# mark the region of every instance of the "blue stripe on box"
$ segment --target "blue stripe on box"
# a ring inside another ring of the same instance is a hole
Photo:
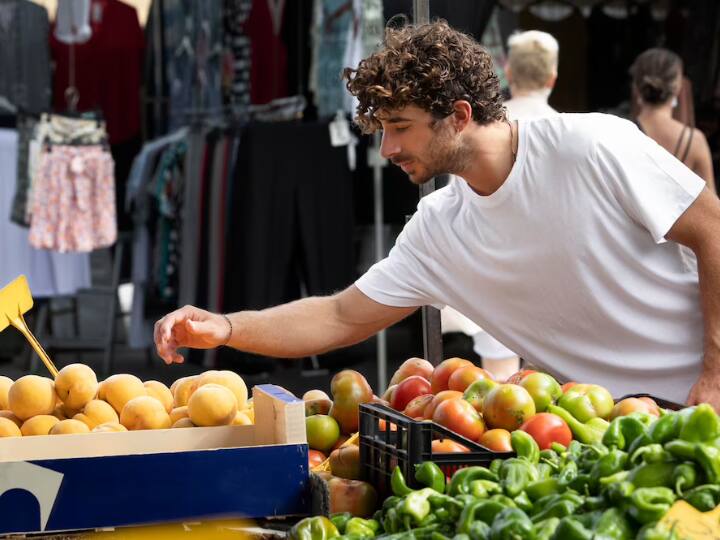
[[[159,522],[184,521],[212,516],[255,517],[308,514],[310,507],[308,488],[308,445],[279,445],[157,454],[34,461],[34,465],[61,472],[64,476],[45,531],[75,530]],[[25,490],[10,490],[0,497],[0,533],[41,531],[38,501]]]
[[[302,400],[293,395],[283,388],[276,385],[270,384],[264,384],[262,385],[258,385],[258,387],[267,393],[287,403],[303,402]]]

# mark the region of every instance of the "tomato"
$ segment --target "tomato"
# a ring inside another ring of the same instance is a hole
[[[505,382],[508,384],[518,384],[526,377],[531,374],[537,372],[534,370],[519,370],[508,378]]]
[[[538,372],[530,374],[523,378],[519,384],[528,391],[534,400],[535,406],[537,412],[544,412],[550,404],[554,403],[562,394],[561,388],[558,382],[550,375]]]
[[[440,363],[434,370],[431,377],[432,393],[436,394],[440,392],[448,389],[448,381],[453,372],[461,367],[473,365],[470,361],[460,358],[455,357],[453,358],[447,359]]]
[[[355,370],[343,370],[335,375],[331,381],[331,390],[333,397],[333,405],[329,413],[336,419],[343,433],[349,434],[357,431],[359,422],[359,404],[370,402],[373,398],[373,393],[371,388],[364,376]]]
[[[565,393],[573,387],[579,383],[572,381],[564,384],[561,387],[562,392]]]
[[[326,457],[323,453],[317,450],[310,449],[308,454],[309,464],[310,469],[311,469],[321,464],[325,461]]]
[[[472,405],[460,397],[444,401],[438,405],[432,417],[433,421],[473,441],[477,440],[485,430],[485,426],[481,416],[477,412]]]
[[[593,418],[598,417],[607,419],[612,411],[614,406],[614,401],[609,391],[601,386],[593,384],[577,384],[571,388],[558,399],[558,405],[571,413],[575,418],[584,423]]]
[[[340,448],[349,438],[349,437],[350,436],[341,434],[332,449],[333,450]]]
[[[415,419],[423,417],[424,410],[434,397],[432,394],[424,394],[414,398],[408,403],[403,412],[405,415]]]
[[[423,417],[427,419],[432,419],[435,410],[439,404],[446,400],[464,396],[463,394],[456,391],[446,390],[440,392],[436,394],[432,400],[428,403],[423,412]]]
[[[512,452],[511,437],[511,433],[504,429],[491,429],[482,434],[478,442],[485,447],[495,452]]]
[[[451,374],[448,380],[448,389],[453,390],[464,392],[470,385],[479,380],[494,380],[491,374],[482,368],[472,365],[468,366],[464,366],[457,369]]]
[[[308,445],[313,449],[325,452],[331,449],[336,443],[340,435],[340,430],[337,421],[332,417],[328,415],[314,415],[306,418],[306,426]]]
[[[417,375],[429,380],[431,378],[434,368],[432,364],[426,360],[419,358],[410,358],[404,362],[396,371],[390,381],[389,385],[393,385],[398,384],[410,376]]]
[[[312,401],[321,399],[328,400],[330,399],[328,395],[324,392],[315,388],[314,390],[310,390],[304,393],[302,397],[303,401]]]
[[[658,414],[652,413],[650,414],[654,414],[659,417],[661,413],[660,408],[658,405],[652,398],[648,397],[640,397],[639,400],[646,402],[649,406],[650,404],[651,409],[656,411],[657,413]]]
[[[627,398],[620,401],[615,405],[610,414],[609,419],[610,420],[620,416],[626,416],[632,413],[637,412],[647,413],[657,417],[661,414],[655,402],[651,400],[652,404],[647,401],[640,398]]]
[[[383,432],[386,431],[387,427],[387,423],[385,419],[379,419],[378,423],[379,431]],[[397,431],[397,426],[396,424],[391,422],[389,425],[390,425],[390,431]]]
[[[492,428],[501,428],[512,431],[519,427],[536,412],[534,401],[528,392],[522,386],[511,384],[503,384],[494,388],[488,393],[483,402],[483,414],[488,426]]]
[[[390,385],[383,394],[381,399],[382,399],[389,403],[392,399],[393,395],[397,388],[397,384],[393,385]]]
[[[564,420],[558,416],[550,413],[538,413],[525,422],[520,428],[532,436],[538,444],[541,450],[550,449],[552,442],[557,442],[567,447],[572,440],[572,432]]]
[[[418,396],[430,393],[431,389],[430,381],[420,376],[415,375],[407,378],[398,384],[391,401],[391,407],[397,410],[402,411],[412,399]]]
[[[374,487],[368,483],[358,480],[350,480],[333,476],[327,481],[327,485],[329,493],[329,513],[333,514],[336,513],[348,512],[355,516],[368,518],[377,510],[378,494]]]
[[[432,441],[431,448],[432,453],[448,453],[469,452],[469,449],[463,445],[449,439],[436,439]]]
[[[467,401],[480,413],[482,412],[482,407],[484,399],[489,392],[500,383],[490,379],[481,379],[471,384],[465,391],[462,397]]]

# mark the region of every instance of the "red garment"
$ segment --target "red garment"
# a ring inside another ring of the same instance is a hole
[[[79,101],[77,107],[79,111],[101,110],[106,120],[110,143],[117,144],[139,135],[141,127],[140,120],[140,101],[144,37],[135,9],[119,0],[92,0],[90,12],[91,38],[85,43],[73,45],[75,58],[75,84],[79,92]],[[59,112],[67,110],[65,91],[69,85],[70,69],[70,46],[55,39],[54,26],[50,34],[50,44],[55,67],[53,78],[53,109]]]
[[[285,0],[253,0],[251,13],[244,25],[244,33],[250,37],[251,45],[251,103],[256,104],[265,104],[277,98],[286,97],[288,93],[287,74],[287,50],[282,38],[282,30],[285,8]]]

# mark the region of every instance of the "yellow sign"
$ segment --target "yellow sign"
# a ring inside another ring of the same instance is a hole
[[[674,529],[678,537],[684,540],[720,540],[720,506],[709,512],[703,513],[699,511],[685,501],[678,501],[673,505],[669,511],[663,518],[660,523],[670,530]]]

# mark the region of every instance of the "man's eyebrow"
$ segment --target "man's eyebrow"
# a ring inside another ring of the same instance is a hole
[[[410,122],[413,120],[412,119],[400,116],[393,116],[384,121],[390,124],[394,124],[404,122]]]

